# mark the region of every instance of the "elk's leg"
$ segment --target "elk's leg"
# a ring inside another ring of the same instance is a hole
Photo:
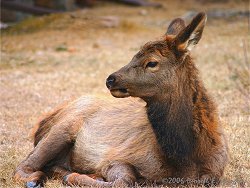
[[[98,187],[112,187],[113,183],[109,182],[106,182],[102,180],[94,179],[93,178],[88,175],[84,174],[81,174],[73,172],[63,177],[63,182],[68,185],[71,186],[86,186],[93,187],[91,186]]]
[[[60,128],[56,126],[51,129],[47,136],[42,139],[33,150],[25,160],[20,163],[15,172],[15,179],[17,180],[21,180],[27,182],[37,182],[43,179],[44,175],[41,171],[44,166],[50,162],[51,163],[58,155],[59,154],[61,155],[63,151],[68,152],[68,148],[72,146],[72,130],[71,132],[67,129],[71,126],[68,126],[60,125]]]
[[[62,179],[65,184],[72,186],[93,186],[110,187],[112,184],[104,181],[103,179],[95,174],[86,174],[88,175],[76,173],[68,170],[63,167],[59,166],[55,166],[51,168],[49,172],[51,176],[60,179]]]
[[[21,180],[26,182],[26,187],[29,188],[43,187],[43,184],[46,178],[46,174],[45,173],[41,171],[39,171],[31,172],[33,171],[27,172],[27,170],[26,168],[26,172],[22,171],[19,171],[18,174],[16,172],[15,177],[16,179]]]
[[[65,177],[70,174],[72,173],[72,172],[61,166],[57,166],[58,165],[54,166],[50,167],[52,168],[46,169],[45,167],[46,174],[51,178],[61,179],[64,180],[64,176]],[[28,188],[41,188],[39,187],[43,186],[43,182],[39,181],[36,181],[36,179],[32,180],[31,178],[31,181],[27,181],[26,186]],[[32,173],[34,174],[38,172],[39,171]]]
[[[132,186],[136,181],[136,174],[135,170],[132,165],[126,163],[118,162],[113,162],[113,163],[103,169],[102,172],[103,177],[105,178],[107,182],[102,181],[91,178],[90,175],[76,173],[72,173],[65,176],[64,179],[64,183],[71,186],[87,186],[108,187],[113,187],[111,186],[123,187]]]
[[[116,161],[112,163],[102,171],[103,175],[106,179],[109,182],[113,182],[113,185],[116,186],[120,187],[133,186],[137,179],[136,171],[134,167],[130,164],[122,162]]]
[[[67,175],[72,174],[73,172],[62,166],[56,165],[52,167],[48,170],[49,177],[59,179],[65,179]],[[104,181],[102,177],[96,174],[87,174],[87,176],[96,180]]]

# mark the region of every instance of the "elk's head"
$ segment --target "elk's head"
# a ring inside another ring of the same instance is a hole
[[[171,22],[163,39],[158,41],[146,43],[138,53],[132,58],[131,62],[116,72],[110,75],[106,80],[106,84],[112,95],[119,98],[132,96],[133,97],[139,97],[145,100],[153,97],[157,98],[161,96],[174,91],[180,75],[178,72],[183,63],[185,63],[185,59],[189,56],[189,52],[200,40],[206,21],[206,13],[198,13],[193,19],[190,24],[186,26],[183,20],[179,18],[176,19]]]

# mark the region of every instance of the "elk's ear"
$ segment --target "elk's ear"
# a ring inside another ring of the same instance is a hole
[[[185,22],[184,20],[180,18],[177,18],[173,20],[168,27],[166,34],[167,35],[176,35],[182,30],[185,28]]]
[[[203,30],[205,26],[207,18],[206,14],[203,12],[201,12],[196,15],[188,26],[187,26],[181,31],[178,34],[175,38],[174,41],[176,46],[178,50],[189,50],[189,51],[198,43],[201,38]]]

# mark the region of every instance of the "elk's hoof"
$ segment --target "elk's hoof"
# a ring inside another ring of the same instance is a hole
[[[67,184],[69,175],[65,175],[63,178],[63,183],[66,184]]]
[[[43,186],[41,182],[29,181],[31,182],[27,182],[26,184],[26,188],[42,188]]]

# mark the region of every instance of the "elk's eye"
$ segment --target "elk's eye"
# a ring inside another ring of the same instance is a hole
[[[157,66],[158,62],[148,62],[146,66],[146,68],[151,67],[149,68],[153,68]]]

